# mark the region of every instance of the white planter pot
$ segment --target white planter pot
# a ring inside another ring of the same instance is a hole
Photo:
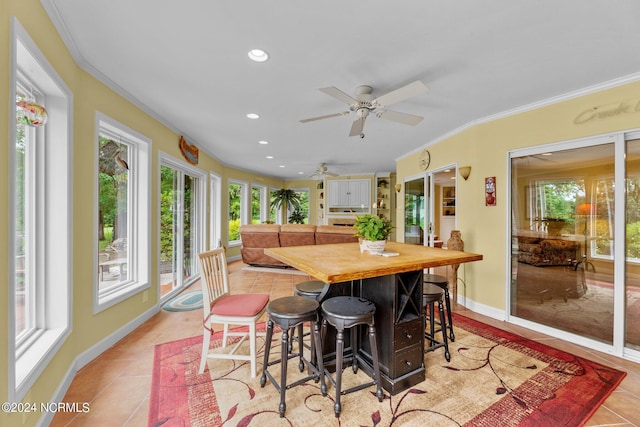
[[[361,253],[367,252],[370,254],[374,254],[379,255],[385,250],[386,240],[373,241],[365,240],[361,240],[360,243],[360,249]]]

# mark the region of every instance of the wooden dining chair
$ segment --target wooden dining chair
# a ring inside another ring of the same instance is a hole
[[[251,378],[256,376],[256,323],[264,312],[269,301],[269,294],[230,294],[225,248],[222,247],[199,254],[203,299],[204,320],[203,325],[203,346],[199,373],[203,373],[208,358],[247,360],[251,362]],[[229,337],[241,337],[229,352],[209,352],[210,339],[213,332],[213,324],[223,324],[223,338],[222,347],[226,347]],[[246,338],[249,338],[250,346],[250,355],[235,353]],[[249,330],[229,330],[229,325],[247,326]]]

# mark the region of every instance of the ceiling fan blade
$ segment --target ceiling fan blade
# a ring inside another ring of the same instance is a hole
[[[376,111],[376,117],[377,117],[389,120],[408,125],[412,125],[414,126],[420,123],[423,119],[423,117],[406,113],[399,112],[388,110],[380,110]]]
[[[362,134],[366,117],[361,117],[355,120],[354,119],[349,136],[358,136]]]
[[[349,114],[349,111],[345,111],[343,112],[337,113],[309,118],[303,119],[298,122],[302,123],[304,123],[325,119],[340,116],[345,116]]]
[[[418,80],[381,96],[372,102],[382,106],[388,106],[402,101],[408,98],[427,92],[429,88],[426,84],[419,80]]]
[[[337,173],[332,172],[328,171],[327,171],[323,174],[334,177],[339,176],[339,174]]]
[[[331,96],[350,105],[358,102],[352,97],[339,89],[335,87],[326,87],[324,88],[320,88],[319,90],[330,96]]]

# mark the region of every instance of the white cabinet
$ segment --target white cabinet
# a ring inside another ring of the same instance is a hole
[[[368,210],[370,207],[370,184],[370,180],[361,180],[355,179],[353,180],[332,180],[327,183],[327,189],[328,205],[329,209],[343,208],[362,209]]]

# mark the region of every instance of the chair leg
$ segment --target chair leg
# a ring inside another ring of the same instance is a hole
[[[203,334],[203,342],[201,356],[201,360],[199,370],[199,374],[203,373],[207,362],[211,335],[211,331],[204,329]]]
[[[256,323],[254,322],[249,325],[250,354],[251,378],[255,378],[256,374],[257,363],[256,358]]]
[[[376,395],[379,401],[382,402],[384,397],[381,386],[381,380],[379,368],[379,364],[377,344],[376,335],[376,329],[374,325],[369,325],[369,336],[370,344],[372,355],[372,361],[374,369],[374,373],[376,384]]]
[[[260,384],[262,388],[266,385],[266,372],[268,365],[269,355],[270,351],[274,325],[273,321],[269,319],[267,322],[267,327],[265,341],[265,347],[263,363],[262,374],[260,380]]]
[[[339,418],[341,411],[341,404],[340,400],[341,396],[342,364],[342,360],[344,355],[344,329],[337,329],[336,348],[336,379],[335,383],[336,397],[334,407],[335,417]]]
[[[324,375],[324,365],[320,335],[320,321],[314,322],[312,326],[313,334],[312,342],[314,343],[315,355],[316,365],[320,374],[319,378],[321,383],[321,392],[323,396],[327,396],[327,388]]]
[[[280,390],[280,399],[279,412],[280,418],[284,417],[286,409],[286,402],[285,398],[286,392],[286,380],[287,374],[288,356],[289,350],[288,352],[289,339],[288,334],[289,330],[284,328],[282,332],[281,345],[281,367]]]
[[[446,308],[448,321],[449,335],[451,341],[454,342],[455,338],[453,330],[453,326],[452,313],[451,306],[450,295],[448,287],[444,289],[445,293]]]
[[[223,326],[223,339],[221,348],[222,347],[226,347],[228,338],[229,324],[225,323]]]
[[[448,362],[451,360],[450,353],[448,348],[447,327],[447,323],[442,302],[441,299],[438,303],[439,312],[440,320],[441,325],[440,326],[442,334],[445,351],[445,357]]]

